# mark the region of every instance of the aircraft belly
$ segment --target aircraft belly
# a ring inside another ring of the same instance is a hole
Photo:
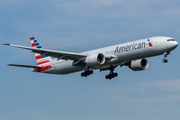
[[[76,72],[81,71],[85,68],[78,67],[76,66],[72,66],[73,61],[67,61],[62,63],[61,63],[53,66],[54,69],[56,74],[67,74]]]

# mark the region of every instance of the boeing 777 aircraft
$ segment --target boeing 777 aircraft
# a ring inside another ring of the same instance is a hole
[[[8,64],[8,66],[26,67],[31,69],[34,72],[46,73],[55,74],[67,74],[81,71],[85,71],[81,73],[81,77],[86,77],[91,74],[93,74],[93,70],[100,69],[100,71],[109,70],[111,70],[109,74],[104,77],[107,79],[111,79],[117,76],[119,74],[115,73],[114,74],[114,69],[118,66],[128,66],[131,70],[135,71],[139,71],[144,70],[149,67],[148,66],[148,62],[146,58],[164,54],[164,58],[162,62],[167,63],[167,59],[165,58],[171,53],[169,52],[173,50],[178,46],[178,42],[176,41],[172,38],[168,37],[162,37],[153,37],[134,41],[102,48],[84,52],[80,53],[68,52],[52,50],[47,49],[43,49],[39,42],[33,37],[30,38],[31,43],[33,47],[29,47],[11,44],[4,44],[2,45],[6,45],[20,48],[30,50],[35,53],[35,57],[37,61],[37,65],[26,65],[12,64]],[[52,57],[56,58],[54,59],[50,58]]]

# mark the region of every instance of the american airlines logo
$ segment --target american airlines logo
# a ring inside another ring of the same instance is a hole
[[[143,43],[134,43],[131,45],[124,46],[120,47],[117,47],[114,52],[114,54],[118,53],[131,51],[140,49],[145,48],[145,42],[141,42]]]
[[[148,43],[148,44],[151,48],[153,46],[150,40],[151,39],[147,39]]]

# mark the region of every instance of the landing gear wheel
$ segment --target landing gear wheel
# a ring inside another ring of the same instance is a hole
[[[119,75],[116,73],[114,73],[115,77],[117,77]]]
[[[86,71],[86,74],[89,75],[90,75],[90,71]]]
[[[113,74],[109,74],[109,78],[113,78]]]
[[[81,73],[82,78],[84,75],[84,73]]]
[[[113,72],[114,73],[111,73],[105,76],[106,79],[110,79],[111,80],[113,78],[118,76],[118,74]]]
[[[163,62],[166,63],[169,61],[167,59],[163,59]]]
[[[108,79],[109,79],[109,75],[106,75],[105,78]]]
[[[93,74],[93,71],[91,70],[85,70],[85,71],[81,73],[81,74],[82,77],[86,77],[90,75],[91,74]]]

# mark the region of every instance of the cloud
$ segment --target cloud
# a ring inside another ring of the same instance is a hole
[[[172,96],[159,97],[155,97],[145,98],[141,97],[143,98],[133,97],[119,96],[115,96],[111,99],[113,99],[117,101],[122,101],[126,103],[136,104],[137,103],[151,103],[156,102],[160,103],[164,102],[162,103],[167,102],[172,102],[179,101],[180,99],[180,95],[170,95]]]
[[[108,96],[110,96],[110,98],[116,101],[123,101],[129,103],[138,103],[145,102],[143,103],[152,102],[168,102],[179,101],[180,99],[180,79],[176,79],[178,80],[159,80],[145,83],[145,82],[140,83],[129,86],[117,87],[103,86],[99,88],[92,88],[92,90],[99,92],[101,92]],[[157,94],[154,94],[155,93]]]
[[[178,80],[170,80],[172,81],[166,80],[162,80],[156,81],[152,83],[153,86],[160,90],[173,91],[175,91],[180,92],[180,79],[176,79]]]

